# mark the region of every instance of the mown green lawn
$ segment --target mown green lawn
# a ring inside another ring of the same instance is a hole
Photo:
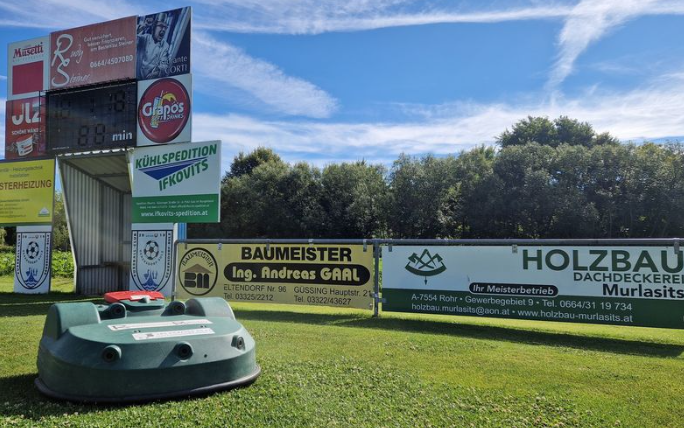
[[[253,386],[205,397],[140,405],[120,406],[82,405],[53,401],[41,396],[34,387],[36,353],[47,308],[53,301],[85,299],[65,292],[73,287],[69,280],[52,289],[63,290],[46,296],[19,296],[11,294],[11,278],[1,277],[0,290],[0,425],[145,426],[475,426],[681,426],[684,412],[684,331],[460,317],[384,314],[374,319],[368,312],[323,308],[251,304],[233,304],[237,317],[257,340],[257,357],[263,373]]]

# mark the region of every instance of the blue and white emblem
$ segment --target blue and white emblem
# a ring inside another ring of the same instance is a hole
[[[172,269],[172,246],[173,230],[134,230],[132,233],[132,250],[133,256],[131,262],[131,273],[132,285],[131,289],[137,289],[147,291],[160,291],[168,284],[171,277]]]
[[[15,289],[17,284],[26,291],[31,292],[46,292],[48,291],[41,288],[49,288],[50,268],[50,263],[51,233],[47,232],[21,232],[17,234],[15,273]]]

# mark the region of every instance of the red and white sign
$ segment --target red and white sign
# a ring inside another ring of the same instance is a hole
[[[23,99],[6,101],[5,130],[5,159],[21,159],[44,156],[46,152],[45,127],[45,106],[41,104],[41,97],[34,97]]]
[[[134,79],[136,75],[136,33],[137,17],[133,16],[112,21],[51,33],[50,38],[50,74],[49,85],[50,89],[60,89],[126,79]]]
[[[45,91],[48,87],[48,69],[49,37],[41,37],[20,42],[11,43],[8,45],[7,100],[38,96],[40,91]]]
[[[187,142],[191,141],[191,86],[192,82],[190,74],[172,77],[138,82],[138,122],[137,145],[142,146],[157,145],[161,144]]]

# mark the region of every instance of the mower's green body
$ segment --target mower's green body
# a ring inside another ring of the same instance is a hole
[[[119,402],[142,401],[203,394],[217,390],[227,389],[253,382],[260,373],[255,356],[255,342],[242,325],[236,321],[228,302],[219,298],[198,298],[166,305],[163,298],[153,299],[144,297],[136,301],[123,300],[107,305],[96,305],[92,303],[61,303],[53,305],[49,310],[40,344],[37,363],[39,376],[36,380],[37,389],[49,396],[72,401],[95,402]]]

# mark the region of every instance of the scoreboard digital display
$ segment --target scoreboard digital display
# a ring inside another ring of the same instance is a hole
[[[137,83],[134,81],[125,83],[86,89],[77,89],[47,93],[47,152],[54,153],[85,151],[127,147],[136,145],[137,105]]]

